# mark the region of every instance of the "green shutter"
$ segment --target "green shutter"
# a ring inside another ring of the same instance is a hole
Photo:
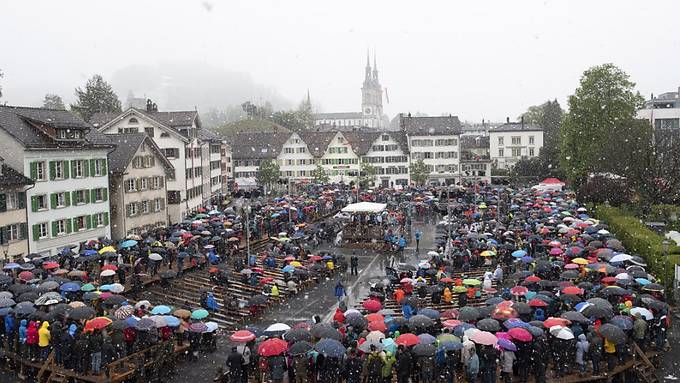
[[[108,189],[104,188],[102,190],[102,195],[103,201],[107,201],[108,199]]]
[[[32,227],[32,236],[34,241],[35,241],[39,240],[40,236],[40,225],[38,224],[34,224]]]
[[[31,162],[30,165],[30,175],[31,179],[36,180],[37,178],[37,163],[35,162]]]
[[[89,162],[90,174],[95,175],[95,161],[97,160],[90,159]],[[86,159],[86,163],[87,165],[87,161]]]
[[[24,209],[26,206],[26,193],[24,192],[18,192],[18,204],[19,209]]]
[[[83,192],[85,199],[85,203],[90,203],[91,199],[90,201],[90,192],[89,194],[88,190],[83,190],[84,194]]]
[[[50,161],[49,164],[49,179],[51,180],[55,180],[56,176],[56,168],[55,161]]]
[[[110,213],[106,212],[104,213],[103,214],[104,224],[105,226],[109,224],[109,214]]]
[[[83,162],[83,176],[85,177],[89,177],[90,173],[88,164],[88,160],[82,160]]]
[[[87,215],[85,218],[86,223],[86,227],[87,229],[91,229],[92,227],[92,217],[91,215]]]
[[[21,223],[20,226],[20,235],[22,239],[27,239],[28,237],[27,223]]]
[[[50,196],[51,204],[51,208],[54,209],[57,207],[57,195],[56,193],[52,193]]]
[[[58,226],[57,221],[53,221],[52,224],[52,235],[53,237],[57,237],[58,231]]]
[[[31,208],[32,212],[37,212],[38,210],[38,203],[37,196],[31,196]]]
[[[70,161],[65,161],[66,165],[67,164],[70,162],[71,169],[71,173],[75,179],[77,173],[76,170],[76,160],[72,160]]]
[[[90,190],[89,191],[90,197],[90,201],[94,202],[92,203],[96,202],[96,190],[98,189],[92,189]]]
[[[74,205],[76,205],[78,202],[77,196],[77,192],[76,191],[72,191],[71,194],[72,194],[72,198],[71,199]]]
[[[66,233],[69,234],[73,231],[73,223],[72,219],[66,219]]]
[[[65,179],[69,178],[69,161],[63,161],[64,176],[64,180]]]
[[[107,159],[102,159],[102,175],[106,175],[107,173]]]
[[[67,192],[65,192],[65,206],[70,206],[71,204],[71,193]]]

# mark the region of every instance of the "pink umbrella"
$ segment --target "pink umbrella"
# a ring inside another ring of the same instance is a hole
[[[470,338],[470,340],[478,344],[485,345],[494,345],[497,341],[497,337],[493,334],[489,332],[485,331],[481,331],[474,333]]]
[[[564,266],[564,269],[578,269],[579,267],[579,265],[574,263],[569,263]]]
[[[241,343],[245,343],[255,339],[256,337],[253,333],[247,330],[240,330],[235,332],[235,333],[231,335],[230,340],[236,342]]]
[[[387,327],[384,322],[384,321],[375,320],[368,323],[368,330],[371,331],[379,331],[384,333],[387,329]]]
[[[414,334],[410,333],[400,335],[395,342],[397,345],[412,346],[420,343],[420,339]]]
[[[559,255],[563,253],[562,249],[558,247],[553,247],[550,251],[550,255]]]
[[[517,327],[508,330],[508,333],[512,339],[522,342],[530,342],[533,338],[530,332],[523,328]]]
[[[528,291],[528,290],[526,287],[522,286],[515,286],[510,290],[511,294],[521,296],[521,295],[525,295]]]
[[[441,324],[445,327],[451,329],[461,324],[462,322],[458,320],[452,319],[450,319],[445,321]]]
[[[506,332],[496,332],[495,334],[498,339],[506,339],[511,340],[511,339],[510,335]]]
[[[364,301],[362,306],[365,309],[372,312],[376,312],[380,310],[381,310],[382,306],[380,302],[377,300],[373,299],[369,299],[365,301]]]

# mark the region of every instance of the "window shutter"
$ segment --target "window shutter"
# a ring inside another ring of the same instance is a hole
[[[54,209],[57,207],[57,195],[58,194],[54,193],[50,195],[51,204],[51,208]]]
[[[32,227],[32,236],[34,241],[35,241],[39,240],[40,236],[40,225],[38,224],[34,224]]]
[[[102,191],[102,197],[103,201],[107,201],[108,199],[108,190],[105,188],[103,188]]]
[[[58,226],[57,221],[53,221],[52,224],[52,235],[53,237],[57,237],[58,231]]]
[[[165,198],[161,198],[160,201],[160,207],[161,211],[164,211],[165,209]]]
[[[72,219],[66,219],[65,221],[65,225],[66,233],[69,234],[73,231],[73,223]]]
[[[102,175],[106,175],[107,173],[107,159],[102,159]]]
[[[63,161],[63,166],[62,164],[64,171],[64,179],[70,178],[69,177],[69,161]]]
[[[155,166],[155,158],[152,154],[151,156],[149,156],[150,167],[151,167]]]
[[[90,203],[90,192],[87,190],[83,190],[83,192],[85,200],[84,202],[86,203]]]
[[[96,190],[98,189],[91,189],[90,191],[89,189],[90,199],[93,202],[97,201],[96,200]]]
[[[22,239],[27,239],[28,237],[28,232],[27,223],[21,223],[20,226],[20,234]]]
[[[88,164],[88,160],[82,160],[83,162],[83,176],[85,177],[89,177],[90,173]]]
[[[0,212],[3,212],[7,210],[7,208],[6,203],[7,197],[5,193],[0,193]]]
[[[89,161],[90,173],[94,176],[96,174],[95,169],[95,161],[97,160],[92,159],[90,160]],[[86,165],[88,161],[86,159]]]
[[[87,229],[91,229],[92,228],[92,224],[93,220],[91,219],[94,218],[90,215],[86,215],[88,216],[85,216],[86,226]]]
[[[30,175],[31,179],[36,180],[37,178],[37,163],[35,162],[31,162],[30,165]]]
[[[65,204],[66,206],[70,206],[71,204],[71,193],[67,192],[65,192]]]
[[[55,161],[50,161],[49,164],[49,179],[51,180],[55,180],[56,176],[56,168]]]
[[[32,212],[37,212],[38,210],[38,203],[37,196],[31,196],[31,208]]]
[[[24,192],[18,192],[18,205],[19,209],[24,209],[26,206],[26,193]]]
[[[70,193],[72,194],[72,200],[74,204],[77,204],[78,202],[77,193],[78,192],[74,191]]]
[[[159,188],[161,188],[162,189],[164,185],[164,178],[165,177],[161,176],[159,178]]]
[[[104,223],[105,227],[107,225],[109,225],[109,214],[108,212],[104,212],[103,215]]]
[[[71,160],[70,162],[71,168],[71,173],[73,176],[75,178],[77,174],[76,169],[76,165],[77,161],[75,160]],[[67,163],[68,165],[69,161],[65,161],[66,165]]]
[[[128,204],[124,207],[126,207],[126,215],[127,217],[131,217],[131,204]]]

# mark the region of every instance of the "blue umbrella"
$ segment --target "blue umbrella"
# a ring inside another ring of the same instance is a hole
[[[172,311],[170,307],[163,305],[160,305],[156,306],[151,310],[151,314],[156,315],[163,315],[168,314]]]
[[[631,317],[620,315],[618,315],[613,317],[610,321],[610,323],[623,330],[631,330],[633,327],[633,322]]]
[[[506,328],[509,329],[518,327],[523,328],[527,328],[531,326],[530,324],[525,322],[518,318],[510,318],[503,323]]]
[[[328,338],[324,338],[317,343],[314,347],[316,351],[328,357],[341,357],[346,353],[346,349],[338,340]]]
[[[456,326],[453,330],[453,335],[455,335],[459,337],[463,337],[465,330],[473,328],[477,328],[473,325],[468,323],[461,323],[460,325]]]
[[[73,282],[69,282],[62,285],[61,284],[60,290],[66,292],[73,292],[80,291],[80,285],[77,283]]]
[[[180,325],[180,320],[177,318],[173,316],[169,315],[164,315],[163,317],[169,327],[176,327]]]
[[[88,249],[81,253],[85,256],[90,256],[98,254],[98,252],[96,250],[92,249]]]
[[[514,257],[517,258],[521,258],[527,255],[528,253],[524,250],[517,250],[512,253],[513,258]]]
[[[534,259],[532,257],[528,256],[523,256],[521,259],[521,261],[525,263],[529,263],[533,262]]]
[[[100,291],[109,291],[112,287],[112,285],[110,284],[104,284],[106,285],[101,285],[99,288]]]
[[[498,346],[506,350],[513,351],[517,351],[517,348],[515,344],[511,341],[507,339],[501,338],[497,341]]]
[[[440,313],[436,310],[429,308],[424,308],[418,311],[418,315],[423,315],[431,319],[436,320],[440,318]]]
[[[419,341],[420,339],[420,344],[431,344],[435,343],[436,339],[436,338],[429,334],[426,333],[418,335]]]
[[[635,278],[635,281],[639,284],[643,286],[647,285],[652,283],[652,282],[645,278]]]
[[[8,263],[2,268],[6,270],[11,270],[20,268],[20,264],[12,262]]]
[[[285,265],[281,270],[282,272],[286,272],[290,273],[294,272],[295,269],[296,268],[290,265]]]
[[[206,318],[209,314],[207,310],[203,309],[199,309],[192,312],[191,319],[195,319],[200,320]]]
[[[438,351],[442,350],[445,351],[454,351],[462,349],[463,347],[462,343],[456,342],[448,342],[448,341],[443,343],[439,346]]]
[[[10,307],[3,307],[5,308],[0,308],[0,316],[5,316],[12,312],[14,310]]]
[[[383,345],[383,350],[391,352],[392,354],[396,353],[396,351],[398,347],[392,338],[385,338],[387,339],[382,339],[381,342]]]
[[[127,240],[120,243],[119,248],[124,249],[122,248],[127,248],[135,246],[138,242],[135,240]]]

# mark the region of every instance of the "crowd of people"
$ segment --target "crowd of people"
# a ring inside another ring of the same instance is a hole
[[[564,192],[542,192],[478,186],[474,192],[463,193],[437,229],[438,248],[426,253],[417,264],[399,264],[389,270],[383,281],[374,284],[369,298],[354,308],[344,307],[343,293],[336,293],[341,302],[330,323],[321,323],[319,317],[307,322],[275,324],[265,329],[249,327],[234,333],[231,337],[234,347],[228,357],[224,379],[234,382],[248,380],[281,382],[286,378],[291,382],[452,382],[460,380],[491,383],[497,380],[526,382],[530,378],[540,382],[574,373],[603,378],[639,352],[664,351],[670,319],[662,285],[646,270],[645,259],[627,253],[621,242],[572,195]]]

